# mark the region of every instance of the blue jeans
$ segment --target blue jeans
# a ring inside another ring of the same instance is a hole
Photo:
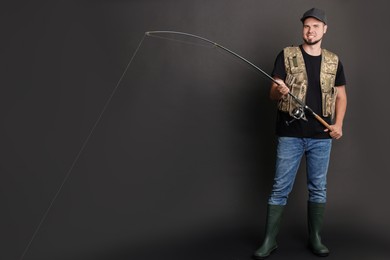
[[[306,156],[306,163],[307,185],[309,196],[309,201],[316,203],[326,203],[326,181],[331,149],[332,139],[317,139],[305,138],[283,137],[279,137],[278,140],[276,164],[276,169],[272,191],[267,204],[276,205],[286,205],[289,194],[291,192],[295,179],[303,154]]]

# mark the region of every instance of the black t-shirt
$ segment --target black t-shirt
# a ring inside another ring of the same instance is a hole
[[[302,119],[294,121],[287,125],[286,122],[290,122],[293,118],[287,113],[278,110],[276,124],[276,135],[281,136],[308,138],[330,138],[329,133],[324,132],[324,126],[310,114],[306,112],[306,117],[308,121]],[[301,46],[299,46],[302,52],[306,68],[308,79],[308,84],[306,96],[306,105],[310,107],[315,113],[319,115],[330,125],[331,121],[330,117],[322,117],[322,102],[320,82],[320,73],[322,56],[312,56],[306,53]],[[276,58],[273,71],[272,76],[285,80],[286,76],[286,73],[284,61],[284,54],[282,50]],[[335,86],[342,86],[346,84],[343,66],[339,60],[335,82]]]

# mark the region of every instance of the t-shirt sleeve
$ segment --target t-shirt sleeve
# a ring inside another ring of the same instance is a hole
[[[345,77],[343,65],[341,61],[339,61],[337,70],[336,75],[335,82],[335,86],[341,86],[346,85],[346,79]]]
[[[271,77],[277,77],[283,80],[286,78],[286,74],[284,60],[284,53],[285,52],[281,51],[276,58],[274,65],[274,67],[271,75],[273,76]]]

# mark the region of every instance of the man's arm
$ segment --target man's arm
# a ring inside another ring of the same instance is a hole
[[[331,125],[331,132],[329,133],[332,138],[337,139],[341,138],[343,134],[342,130],[344,117],[346,112],[347,102],[347,97],[345,87],[345,85],[337,87],[338,91],[336,99],[335,108],[335,120],[333,125]],[[328,129],[324,130],[327,131]]]

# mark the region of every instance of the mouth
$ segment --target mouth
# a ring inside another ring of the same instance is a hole
[[[315,40],[315,36],[311,35],[309,36],[307,36],[307,41],[309,41],[310,42]]]

